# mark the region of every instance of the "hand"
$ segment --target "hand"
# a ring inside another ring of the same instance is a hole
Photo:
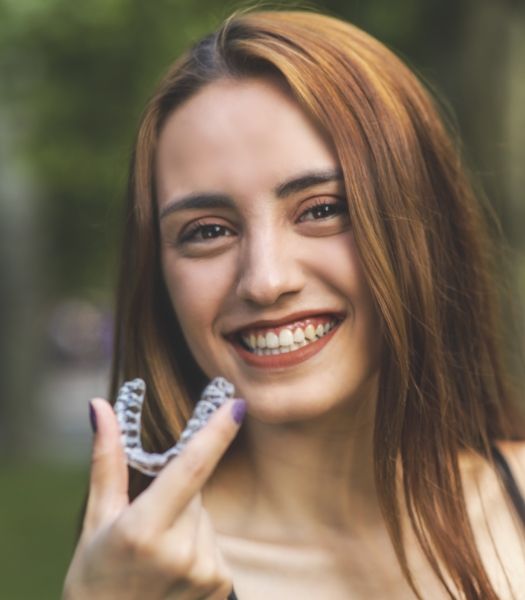
[[[236,434],[239,426],[233,416],[232,409],[238,400],[229,400],[212,416],[208,424],[194,436],[181,455],[171,461],[149,487],[130,504],[128,497],[128,471],[117,422],[111,406],[103,399],[96,399],[91,402],[96,415],[97,431],[94,438],[89,495],[82,533],[65,580],[62,600],[146,600],[174,599],[179,600],[225,600],[232,588],[231,575],[218,549],[209,517],[201,504],[200,491]]]

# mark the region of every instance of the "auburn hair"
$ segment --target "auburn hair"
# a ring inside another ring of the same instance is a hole
[[[479,201],[465,173],[457,146],[432,97],[411,71],[387,47],[354,26],[320,14],[298,11],[237,13],[178,60],[164,78],[147,106],[138,134],[131,165],[120,278],[116,308],[116,328],[111,397],[115,397],[120,380],[141,376],[149,388],[143,415],[144,445],[159,451],[172,444],[191,413],[193,400],[206,382],[186,345],[169,300],[161,274],[155,183],[156,146],[166,117],[204,86],[218,79],[272,75],[281,77],[298,103],[331,137],[341,166],[355,241],[385,332],[374,433],[375,477],[382,510],[401,570],[417,597],[421,598],[410,572],[404,547],[399,504],[405,501],[413,530],[432,568],[450,597],[497,599],[480,557],[468,519],[458,462],[459,451],[470,450],[492,461],[491,449],[498,439],[524,439],[523,422],[514,414],[501,354],[497,293],[490,275],[491,248]],[[148,482],[132,472],[131,495],[136,495]],[[402,464],[401,484],[395,471]]]

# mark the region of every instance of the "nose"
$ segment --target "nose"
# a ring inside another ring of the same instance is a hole
[[[239,269],[237,289],[237,294],[241,299],[259,306],[270,306],[276,304],[284,297],[288,297],[299,292],[304,287],[304,272],[299,255],[299,248],[296,241],[295,245],[276,232],[265,232],[248,237],[242,246],[239,258]]]

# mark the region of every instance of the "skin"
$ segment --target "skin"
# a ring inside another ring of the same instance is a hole
[[[157,160],[157,179],[162,268],[171,300],[189,346],[207,376],[224,375],[246,401],[248,411],[239,440],[223,455],[239,429],[231,417],[231,403],[220,409],[186,449],[130,506],[126,499],[127,475],[115,420],[107,402],[93,401],[99,425],[94,444],[90,495],[84,531],[66,579],[64,598],[225,598],[233,583],[240,599],[330,598],[334,600],[414,597],[402,577],[378,505],[372,473],[372,437],[381,329],[359,260],[345,206],[344,192],[338,177],[283,194],[283,185],[311,173],[338,173],[337,158],[327,137],[313,124],[278,82],[269,79],[221,80],[208,85],[169,116],[160,136]],[[492,534],[516,589],[525,589],[521,566],[525,560],[525,541],[513,523],[497,481],[486,464],[467,455],[462,458],[466,498],[482,554],[503,597],[510,597],[489,540]],[[338,315],[338,327],[320,351],[296,364],[253,366],[239,353],[231,333],[261,320],[272,323],[303,312]],[[426,598],[446,598],[408,530],[406,541],[409,562]],[[503,448],[520,482],[525,486],[525,451],[522,443]],[[223,199],[212,206],[189,206],[196,195]]]
[[[339,166],[332,147],[283,90],[272,82],[255,80],[244,83],[222,81],[208,86],[170,116],[159,139],[157,176],[164,276],[172,302],[193,355],[209,377],[220,374],[234,382],[238,393],[248,401],[250,415],[265,423],[287,422],[331,416],[346,419],[350,396],[356,410],[361,402],[371,405],[380,339],[379,325],[354,244],[341,181],[326,182],[278,198],[277,188],[308,174],[337,172]],[[304,310],[345,316],[335,336],[322,352],[293,368],[254,368],[243,361],[225,335],[260,320],[279,321]],[[176,210],[189,195],[215,194],[227,197],[232,207]],[[215,237],[203,240],[203,233],[214,224],[221,229]],[[322,206],[335,214],[318,219],[313,210]],[[185,236],[196,226],[201,226],[188,240]]]
[[[184,454],[171,462],[146,490],[131,504],[128,499],[128,473],[117,422],[111,406],[105,400],[97,398],[91,401],[97,426],[94,438],[88,503],[82,533],[64,583],[62,600],[131,600],[156,599],[191,600],[204,598],[223,600],[231,589],[231,572],[217,548],[214,530],[207,514],[202,508],[200,491],[238,430],[238,403],[243,401],[227,401],[212,417],[206,427],[205,435],[196,436],[190,441]]]

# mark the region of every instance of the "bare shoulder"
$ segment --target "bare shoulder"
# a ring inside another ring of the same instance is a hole
[[[464,478],[464,488],[467,507],[476,543],[486,570],[500,598],[516,598],[521,597],[518,591],[525,589],[525,539],[523,529],[497,472],[487,461],[478,455],[467,454],[462,457],[462,474]],[[523,496],[525,497],[525,442],[506,442],[498,442],[497,447],[503,455]]]

